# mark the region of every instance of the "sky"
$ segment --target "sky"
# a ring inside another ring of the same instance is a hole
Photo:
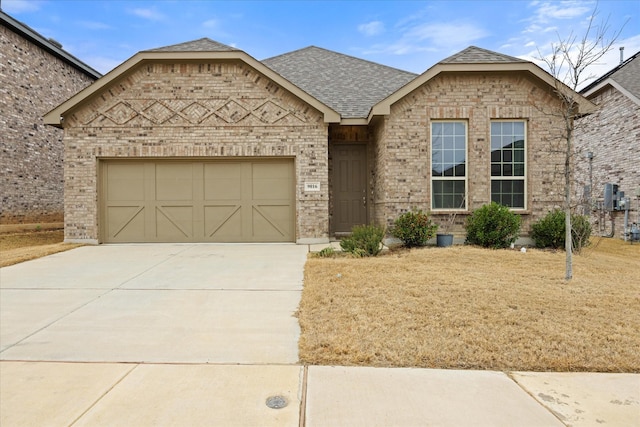
[[[582,38],[590,17],[596,9],[595,25],[608,24],[610,38],[619,33],[612,50],[588,71],[587,77],[598,77],[619,64],[621,45],[626,59],[640,50],[640,0],[502,1],[283,1],[107,0],[0,0],[1,10],[47,37],[62,43],[64,49],[100,72],[106,73],[138,52],[206,37],[242,50],[257,59],[261,60],[313,45],[419,74],[443,59],[471,45],[533,61],[545,68],[536,58],[549,54],[551,43],[568,39],[572,34]]]

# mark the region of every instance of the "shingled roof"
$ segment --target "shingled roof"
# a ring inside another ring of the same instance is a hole
[[[146,52],[211,52],[234,51],[239,51],[239,49],[217,42],[208,38],[203,38],[195,40],[148,50]]]
[[[372,106],[418,76],[416,74],[313,46],[267,59],[261,62],[303,90],[340,113],[343,118],[366,118]]]
[[[609,83],[626,92],[636,98],[636,103],[640,98],[640,51],[625,61],[614,68],[592,83],[581,90],[581,93],[587,96],[598,91]]]
[[[443,64],[464,63],[462,64],[485,63],[503,63],[524,62],[528,62],[528,61],[477,47],[475,46],[470,46],[465,49],[439,62],[439,63]]]

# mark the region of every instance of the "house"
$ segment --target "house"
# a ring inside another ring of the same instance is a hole
[[[417,75],[313,46],[259,62],[244,51],[206,39],[140,52],[45,115],[45,123],[65,129],[65,240],[88,242],[323,242],[364,222],[390,225],[399,214],[415,208],[431,211],[438,222],[454,211],[460,217],[493,200],[509,206],[524,218],[525,227],[562,203],[562,165],[565,159],[554,149],[561,123],[543,110],[560,104],[553,91],[555,80],[534,63],[471,46]],[[579,96],[579,111],[588,111],[593,105]]]
[[[605,183],[615,184],[630,199],[629,224],[640,221],[638,216],[640,200],[640,51],[619,64],[619,65],[581,90],[581,94],[598,106],[596,112],[578,121],[575,134],[577,189],[592,188],[590,206],[595,224],[595,231],[601,234],[624,237],[624,209],[609,212],[603,205]]]
[[[99,78],[101,74],[63,50],[55,40],[47,39],[29,27],[0,11],[0,121],[0,223],[5,224],[63,222],[63,131],[43,124],[44,114]]]

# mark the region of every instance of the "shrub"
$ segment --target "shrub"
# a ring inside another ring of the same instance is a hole
[[[532,225],[532,233],[531,237],[535,240],[536,247],[543,248],[547,247],[557,249],[565,247],[565,214],[563,210],[555,209],[547,214],[546,216]],[[586,217],[582,215],[571,215],[572,231],[572,244],[578,253],[581,248],[589,245],[589,238],[591,234],[591,225]]]
[[[328,246],[319,251],[318,254],[319,257],[328,258],[332,257],[335,255],[335,251],[333,247],[329,246]]]
[[[401,240],[406,247],[420,246],[425,245],[427,241],[433,237],[438,226],[429,219],[428,214],[419,210],[417,211],[404,213],[394,222],[394,226],[392,230],[392,235]]]
[[[359,257],[368,256],[376,256],[382,249],[382,241],[385,235],[385,229],[382,227],[371,225],[354,226],[351,231],[351,235],[342,239],[340,245],[343,251],[347,252]]]
[[[521,217],[510,211],[508,207],[492,202],[491,204],[483,206],[473,212],[467,219],[465,227],[467,233],[466,242],[472,244],[490,248],[507,248],[518,239],[521,223]]]

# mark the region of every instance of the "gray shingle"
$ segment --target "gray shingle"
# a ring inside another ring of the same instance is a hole
[[[622,65],[616,72],[611,75],[611,79],[619,84],[638,98],[640,98],[640,51],[626,61]]]
[[[313,46],[261,61],[267,66],[303,90],[341,114],[342,118],[367,118],[371,107],[417,77],[416,74],[375,63]]]
[[[206,52],[229,51],[236,51],[240,50],[207,38],[202,38],[200,39],[191,41],[173,45],[147,50],[149,52]]]
[[[439,62],[443,64],[448,63],[503,63],[524,62],[528,62],[528,61],[514,57],[502,54],[473,46],[471,46]]]

